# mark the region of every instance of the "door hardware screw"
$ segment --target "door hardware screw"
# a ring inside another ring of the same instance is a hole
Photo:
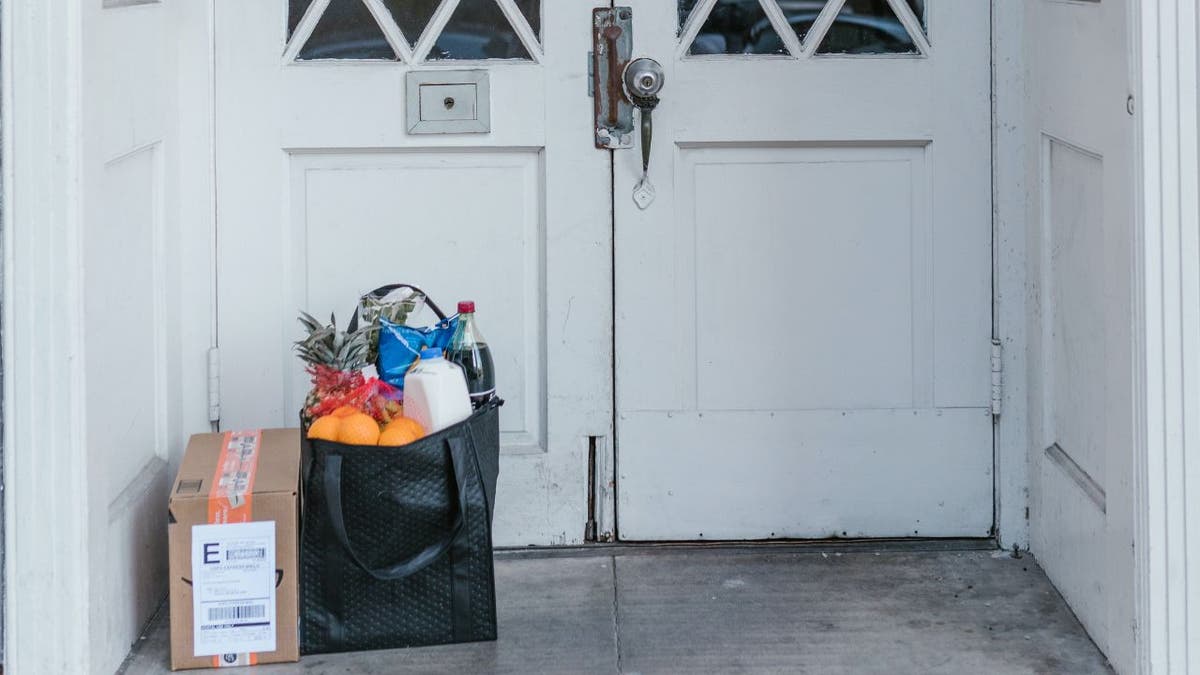
[[[1135,100],[1134,95],[1130,94],[1127,99],[1127,111],[1129,115],[1135,115]]]
[[[452,97],[446,97],[443,102],[446,109],[448,110],[452,109],[455,105],[455,99]]]

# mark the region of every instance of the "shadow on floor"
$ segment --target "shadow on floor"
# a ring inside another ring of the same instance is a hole
[[[884,552],[770,548],[633,550],[612,547],[586,555],[526,554],[497,556],[496,571],[500,640],[490,643],[305,657],[299,664],[257,667],[263,673],[863,673],[1022,673],[1087,674],[1112,672],[1106,661],[1031,556],[1015,559],[1005,552],[975,551]],[[162,610],[121,671],[129,675],[169,673],[169,641],[166,612]]]

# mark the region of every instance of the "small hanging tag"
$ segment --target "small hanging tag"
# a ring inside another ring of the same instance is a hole
[[[639,208],[643,210],[647,209],[653,202],[656,196],[656,192],[654,187],[646,176],[644,176],[636,185],[633,192],[633,199]]]

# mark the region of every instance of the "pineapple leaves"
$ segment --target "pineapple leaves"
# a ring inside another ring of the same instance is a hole
[[[296,342],[294,347],[299,357],[311,366],[324,366],[342,371],[355,371],[360,370],[369,364],[369,356],[377,328],[369,324],[352,332],[342,331],[337,328],[336,319],[331,313],[329,325],[324,325],[309,314],[301,311],[298,320],[308,335]]]

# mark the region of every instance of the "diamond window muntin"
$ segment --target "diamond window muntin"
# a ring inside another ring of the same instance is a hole
[[[713,55],[819,57],[840,56],[925,56],[928,52],[926,0],[678,0],[680,23],[680,56],[701,57]]]
[[[441,60],[467,61],[502,60],[529,62],[540,59],[541,0],[288,0],[288,42],[286,54],[297,61],[348,60],[416,63]]]

